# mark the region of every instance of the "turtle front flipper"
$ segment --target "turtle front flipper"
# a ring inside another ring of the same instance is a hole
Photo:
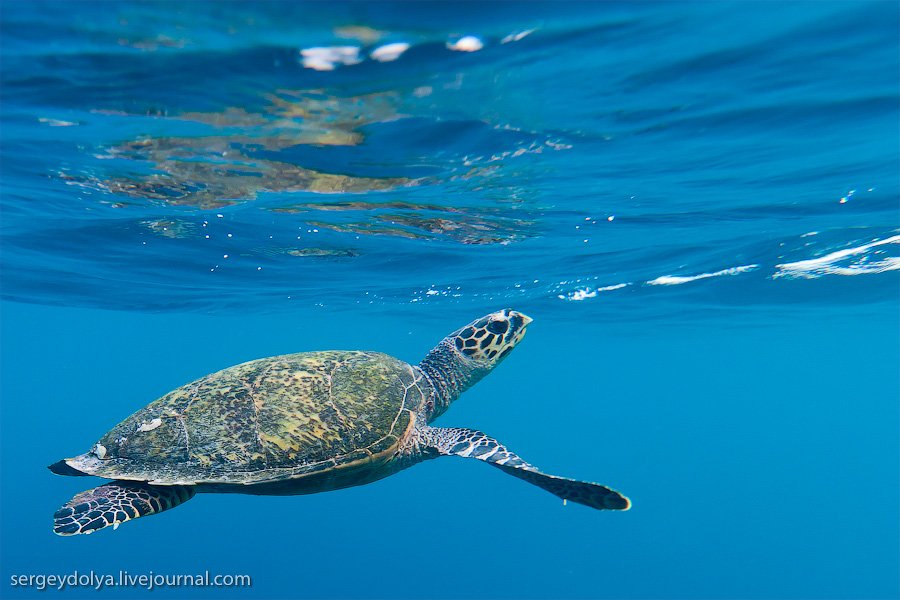
[[[631,504],[628,498],[613,490],[602,485],[545,474],[519,457],[496,440],[479,431],[462,428],[438,428],[429,426],[423,429],[420,439],[426,453],[430,452],[442,455],[453,455],[482,460],[512,475],[539,487],[565,500],[570,500],[596,509],[619,510],[628,510]]]
[[[177,506],[194,496],[196,492],[195,488],[181,485],[159,486],[142,482],[124,481],[115,481],[81,493],[75,496],[54,514],[54,532],[59,535],[67,536],[81,534],[89,534],[111,525],[115,528],[123,522],[144,516],[152,515]]]

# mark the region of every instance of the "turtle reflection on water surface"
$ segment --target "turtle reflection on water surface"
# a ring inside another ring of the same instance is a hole
[[[465,391],[497,366],[523,337],[531,318],[506,308],[479,319],[445,337],[416,367],[382,353],[358,351],[327,351],[300,353],[261,359],[230,367],[178,388],[130,416],[107,433],[87,453],[55,463],[49,469],[60,475],[94,475],[115,480],[77,495],[55,513],[54,531],[62,536],[87,533],[173,508],[200,492],[269,495],[307,494],[366,484],[428,459],[451,455],[476,458],[563,498],[598,509],[628,510],[630,500],[605,486],[542,473],[496,440],[477,430],[429,426]]]

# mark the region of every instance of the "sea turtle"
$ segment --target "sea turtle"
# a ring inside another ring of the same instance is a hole
[[[62,536],[87,533],[173,508],[201,492],[289,495],[313,493],[370,483],[424,460],[449,455],[476,458],[568,500],[599,509],[627,510],[631,502],[619,493],[601,485],[544,474],[491,437],[472,429],[432,427],[428,424],[445,412],[452,401],[500,363],[523,337],[531,317],[506,308],[476,320],[446,337],[415,367],[383,353],[359,351],[329,351],[298,353],[254,360],[209,375],[170,392],[116,425],[85,454],[59,461],[48,468],[59,475],[96,475],[115,480],[77,495],[54,514],[54,531]]]

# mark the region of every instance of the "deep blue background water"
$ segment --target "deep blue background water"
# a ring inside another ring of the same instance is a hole
[[[2,185],[0,431],[0,597],[35,595],[8,584],[11,574],[244,572],[254,577],[252,590],[156,590],[166,597],[449,598],[893,598],[900,595],[900,380],[898,160],[900,156],[898,7],[896,3],[513,4],[55,3],[6,2],[1,5]],[[208,372],[260,356],[327,348],[374,348],[414,362],[456,326],[506,305],[535,317],[526,341],[498,370],[465,395],[438,424],[482,428],[548,472],[600,481],[629,495],[635,506],[628,513],[608,514],[569,504],[470,460],[435,460],[369,486],[313,496],[282,498],[204,495],[173,511],[90,536],[58,538],[50,530],[52,511],[95,480],[54,477],[44,466],[85,450],[113,424],[162,393]],[[359,62],[324,71],[304,67],[301,49],[337,45],[359,47]],[[369,59],[372,49],[394,41],[411,45],[395,62]],[[482,39],[483,49],[467,54],[446,47],[468,33]],[[145,590],[103,591],[105,597],[144,597]]]

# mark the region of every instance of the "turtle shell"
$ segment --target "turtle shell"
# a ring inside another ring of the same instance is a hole
[[[119,423],[98,441],[90,452],[65,462],[84,473],[110,478],[138,480],[169,484],[198,484],[207,483],[254,484],[297,478],[339,467],[389,461],[415,424],[415,418],[431,391],[418,370],[388,355],[371,352],[329,351],[286,355],[255,360],[219,371],[174,390]]]

